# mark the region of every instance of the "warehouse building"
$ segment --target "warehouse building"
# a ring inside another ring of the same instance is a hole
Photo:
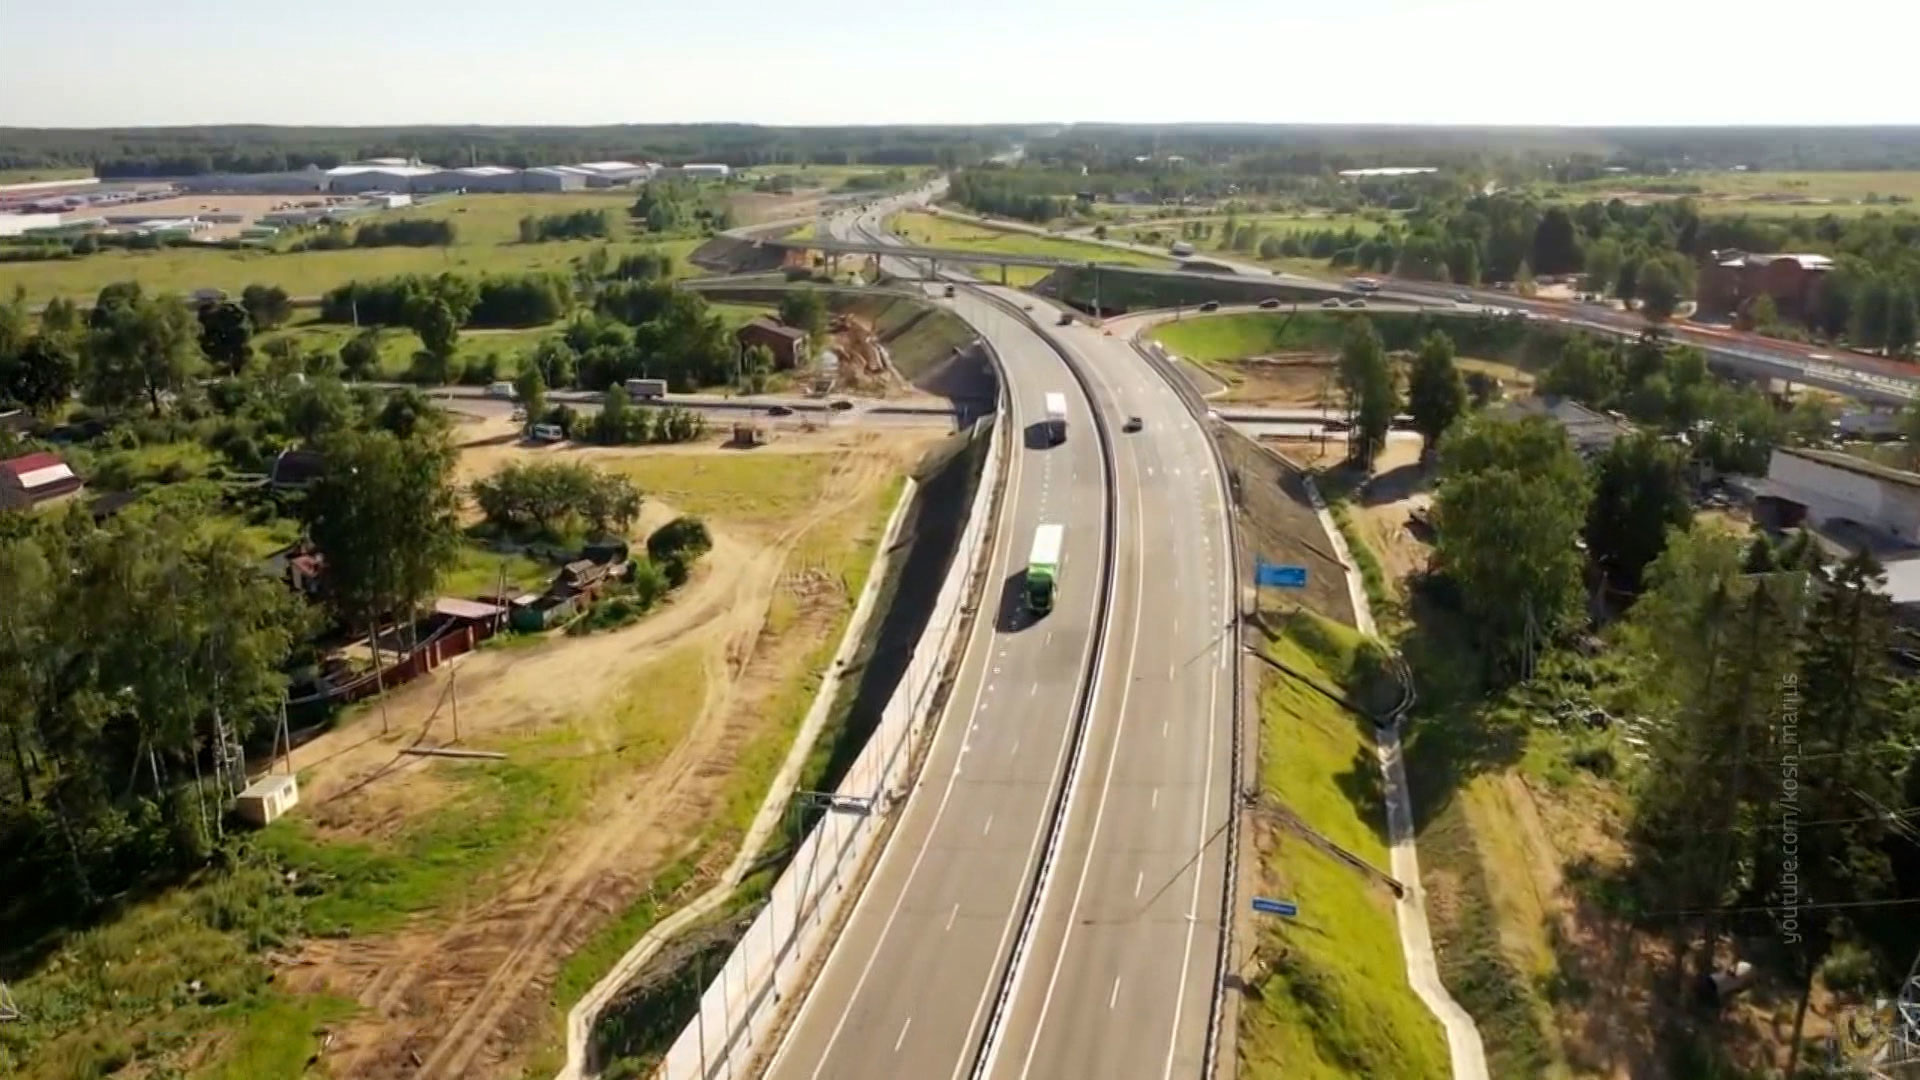
[[[586,162],[574,167],[585,172],[587,187],[600,188],[631,185],[649,179],[659,168],[656,164],[619,161]]]
[[[500,166],[471,166],[453,169],[439,170],[414,178],[412,190],[417,193],[465,191],[470,192],[508,192],[521,190],[521,173],[517,170]]]
[[[1875,464],[1842,452],[1795,447],[1775,449],[1771,456],[1763,498],[1774,503],[1784,524],[1795,524],[1797,518],[1816,528],[1854,524],[1910,544],[1920,544],[1920,475]]]
[[[588,186],[589,174],[584,170],[570,166],[543,166],[526,170],[521,177],[523,191],[574,191],[583,190]]]
[[[355,163],[327,170],[330,191],[337,194],[352,194],[378,191],[407,193],[412,192],[417,181],[434,176],[442,171],[436,167],[416,164]]]
[[[688,163],[679,168],[680,175],[690,179],[728,179],[731,171],[728,165],[716,163]]]

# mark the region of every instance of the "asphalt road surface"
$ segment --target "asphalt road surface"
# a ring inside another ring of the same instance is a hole
[[[1200,1076],[1215,977],[1224,875],[1225,828],[1232,812],[1233,598],[1235,572],[1226,531],[1226,509],[1206,434],[1165,381],[1124,341],[1078,323],[1056,334],[1094,376],[1096,400],[1118,431],[1125,416],[1141,416],[1143,431],[1116,434],[1118,573],[1112,619],[1117,627],[1089,728],[1086,764],[1073,792],[1061,848],[1038,917],[1032,953],[1017,979],[1004,1036],[992,1049],[992,1078],[1188,1078]]]
[[[1086,666],[1097,644],[1107,495],[1101,457],[1088,423],[1090,404],[1056,353],[1017,319],[979,298],[964,294],[953,302],[958,313],[982,331],[1003,357],[1014,437],[1001,529],[994,539],[987,588],[966,657],[919,782],[876,869],[772,1066],[772,1077],[945,1080],[967,1074],[1017,931],[1068,752]],[[1038,621],[1027,615],[1019,588],[1036,527],[1045,521],[1065,525],[1065,549],[1056,607]],[[1029,448],[1025,428],[1040,421],[1046,392],[1067,395],[1070,433],[1062,445]]]
[[[1126,343],[1081,326],[1053,329],[1093,384],[1091,401],[1047,342],[1007,313],[965,289],[950,302],[1001,354],[1019,447],[1009,476],[1007,526],[997,538],[988,601],[922,778],[873,878],[773,1065],[774,1077],[951,1077],[967,1075],[986,1036],[1046,844],[1048,815],[1069,760],[1073,714],[1085,665],[1100,658],[1065,819],[987,1061],[993,1077],[1172,1077],[1198,1073],[1209,1019],[1224,866],[1222,826],[1230,813],[1231,637],[1227,632],[1233,584],[1220,490],[1205,435],[1172,391]],[[1018,592],[1020,563],[1040,521],[1065,522],[1069,551],[1059,606],[1036,623],[1023,613]],[[1101,641],[1095,616],[1103,506],[1101,462],[1087,412],[1097,407],[1107,419],[1114,445],[1114,587]],[[1069,440],[1052,448],[1024,435],[1048,390],[1069,398]],[[989,290],[1050,323],[1055,310],[1015,291]],[[1128,415],[1144,419],[1139,434],[1120,431]],[[829,221],[829,231],[852,235],[853,221]]]

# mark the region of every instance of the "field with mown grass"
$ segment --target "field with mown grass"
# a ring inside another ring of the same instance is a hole
[[[635,198],[630,194],[472,194],[437,200],[424,206],[359,219],[355,222],[425,219],[450,220],[456,228],[456,242],[447,248],[383,247],[326,251],[242,250],[187,246],[148,251],[107,250],[67,259],[0,263],[0,295],[23,287],[32,305],[58,296],[82,302],[91,300],[105,284],[135,279],[150,291],[188,293],[201,288],[218,288],[237,295],[247,284],[278,285],[298,301],[312,299],[347,281],[417,273],[453,272],[469,275],[535,271],[570,272],[575,261],[604,244],[613,262],[625,255],[657,250],[673,256],[675,274],[695,272],[685,258],[704,240],[687,234],[656,238],[630,220],[626,212]],[[560,240],[523,244],[517,237],[520,217],[571,213],[585,208],[607,213],[611,228],[608,239]],[[283,249],[301,234],[296,233],[281,241]]]
[[[1175,265],[1171,259],[1085,242],[993,228],[931,214],[901,213],[888,219],[889,230],[914,244],[999,254],[1040,256],[1169,269]],[[986,263],[968,270],[987,280],[999,281],[999,269]],[[1013,267],[1009,273],[1017,273],[1021,268]]]
[[[1920,171],[1739,172],[1729,171],[1684,172],[1658,176],[1616,175],[1565,185],[1538,185],[1545,198],[1555,202],[1574,203],[1617,197],[1630,201],[1653,201],[1683,197],[1691,198],[1703,213],[1766,216],[1858,216],[1873,212],[1913,211],[1916,200],[1920,200]]]
[[[1261,890],[1299,903],[1299,918],[1263,920],[1256,925],[1257,991],[1242,1001],[1238,1051],[1243,1075],[1252,1080],[1358,1080],[1375,1077],[1441,1080],[1448,1075],[1448,1055],[1441,1027],[1407,984],[1392,895],[1386,888],[1284,829],[1267,828],[1257,841]],[[1263,670],[1259,698],[1261,725],[1260,771],[1263,802],[1290,810],[1312,829],[1375,867],[1386,870],[1385,809],[1369,720],[1344,709],[1321,691],[1363,697],[1363,645],[1356,631],[1303,611],[1282,618],[1278,636],[1264,641],[1264,653],[1298,674]]]

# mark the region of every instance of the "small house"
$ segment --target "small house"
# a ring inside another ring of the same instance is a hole
[[[742,326],[736,332],[736,340],[742,352],[756,346],[764,346],[771,351],[776,369],[790,370],[804,363],[807,358],[807,335],[803,330],[785,325],[771,318],[760,317]]]
[[[84,485],[79,476],[55,453],[41,451],[0,462],[0,508],[28,508],[77,493]]]

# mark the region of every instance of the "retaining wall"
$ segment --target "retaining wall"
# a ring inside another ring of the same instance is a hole
[[[769,900],[701,999],[699,1013],[676,1040],[655,1075],[663,1080],[703,1080],[744,1076],[777,1031],[781,1002],[800,988],[830,940],[845,906],[858,895],[858,881],[890,814],[897,810],[906,792],[916,747],[933,720],[943,685],[960,646],[987,551],[1009,438],[1002,425],[984,423],[977,436],[992,439],[954,560],[908,666],[868,742],[836,789],[836,805],[819,819],[772,890]]]

